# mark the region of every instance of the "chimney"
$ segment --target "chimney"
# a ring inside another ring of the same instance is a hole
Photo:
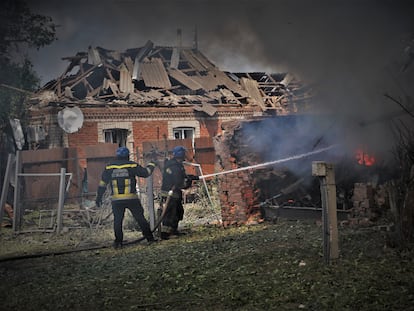
[[[198,31],[197,26],[195,26],[194,33],[193,50],[194,48],[197,52],[198,50]]]
[[[180,50],[182,47],[182,31],[179,27],[177,30],[177,46]]]

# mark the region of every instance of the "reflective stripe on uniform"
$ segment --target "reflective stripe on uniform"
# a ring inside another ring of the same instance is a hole
[[[129,179],[125,179],[125,185],[124,194],[128,194],[132,193],[130,191],[130,181]]]
[[[114,164],[106,166],[106,169],[115,169],[132,168],[137,167],[137,164],[133,163],[131,164],[126,164],[118,165]]]
[[[113,182],[112,183],[113,195],[118,195],[119,193],[118,189],[117,180],[115,179],[111,181]]]
[[[133,199],[137,199],[139,198],[137,194],[135,193],[131,193],[127,194],[122,194],[112,195],[112,201],[120,200]]]

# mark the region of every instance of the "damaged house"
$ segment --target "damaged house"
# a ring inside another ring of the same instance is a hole
[[[309,151],[326,143],[312,126],[305,128],[311,105],[312,89],[289,73],[242,72],[226,72],[219,69],[201,52],[195,47],[173,46],[156,46],[149,40],[144,46],[120,52],[97,47],[63,59],[70,63],[60,77],[47,83],[29,99],[27,138],[30,150],[36,150],[36,155],[23,155],[23,171],[31,173],[31,169],[39,169],[39,163],[58,164],[52,168],[53,173],[63,166],[72,174],[72,198],[86,193],[94,194],[102,168],[118,146],[127,146],[132,152],[132,160],[145,162],[153,153],[167,157],[175,145],[184,145],[189,151],[190,161],[197,165],[187,167],[191,174],[201,175],[230,170]],[[317,185],[311,184],[303,177],[309,175],[311,157],[307,159],[304,169],[306,173],[298,172],[300,161],[292,162],[291,166],[262,168],[254,172],[246,171],[220,176],[219,181],[223,223],[227,224],[244,223],[260,219],[263,203],[279,206],[292,205],[313,207],[319,205],[319,190]],[[367,196],[365,192],[350,204],[345,201],[344,206],[359,205],[361,213],[368,211]],[[31,198],[40,196],[35,194],[36,181],[26,187],[26,196]],[[47,186],[39,178],[37,187],[50,189],[56,185]],[[154,173],[154,188],[160,180],[160,176]],[[284,150],[285,142],[293,148]],[[53,154],[52,150],[61,150]]]
[[[134,160],[154,148],[167,152],[175,145],[182,144],[188,148],[196,161],[203,169],[204,173],[214,172],[214,149],[212,138],[222,132],[222,122],[291,114],[304,111],[308,105],[309,91],[299,80],[287,73],[268,74],[263,72],[243,73],[233,73],[221,71],[197,48],[180,46],[173,47],[157,46],[149,40],[144,46],[120,52],[97,47],[89,47],[86,52],[79,52],[74,56],[62,58],[70,63],[67,68],[60,77],[48,83],[30,98],[29,125],[27,130],[30,149],[47,149],[59,147],[76,148],[81,169],[88,165],[86,159],[98,151],[91,146],[100,146],[104,143],[128,147],[134,154]]]

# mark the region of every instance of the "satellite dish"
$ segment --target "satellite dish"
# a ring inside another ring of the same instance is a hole
[[[82,127],[84,118],[82,111],[77,107],[67,107],[62,110],[58,112],[58,123],[61,128],[67,133],[74,133],[76,132]]]

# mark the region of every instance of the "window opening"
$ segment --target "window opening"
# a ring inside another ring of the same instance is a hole
[[[115,128],[113,129],[105,129],[104,132],[105,142],[108,143],[114,143],[119,145],[119,147],[125,147],[127,142],[128,130],[126,129],[119,129]]]
[[[173,133],[174,139],[191,139],[192,143],[192,147],[194,148],[194,143],[195,129],[190,127],[178,127],[173,129]]]

